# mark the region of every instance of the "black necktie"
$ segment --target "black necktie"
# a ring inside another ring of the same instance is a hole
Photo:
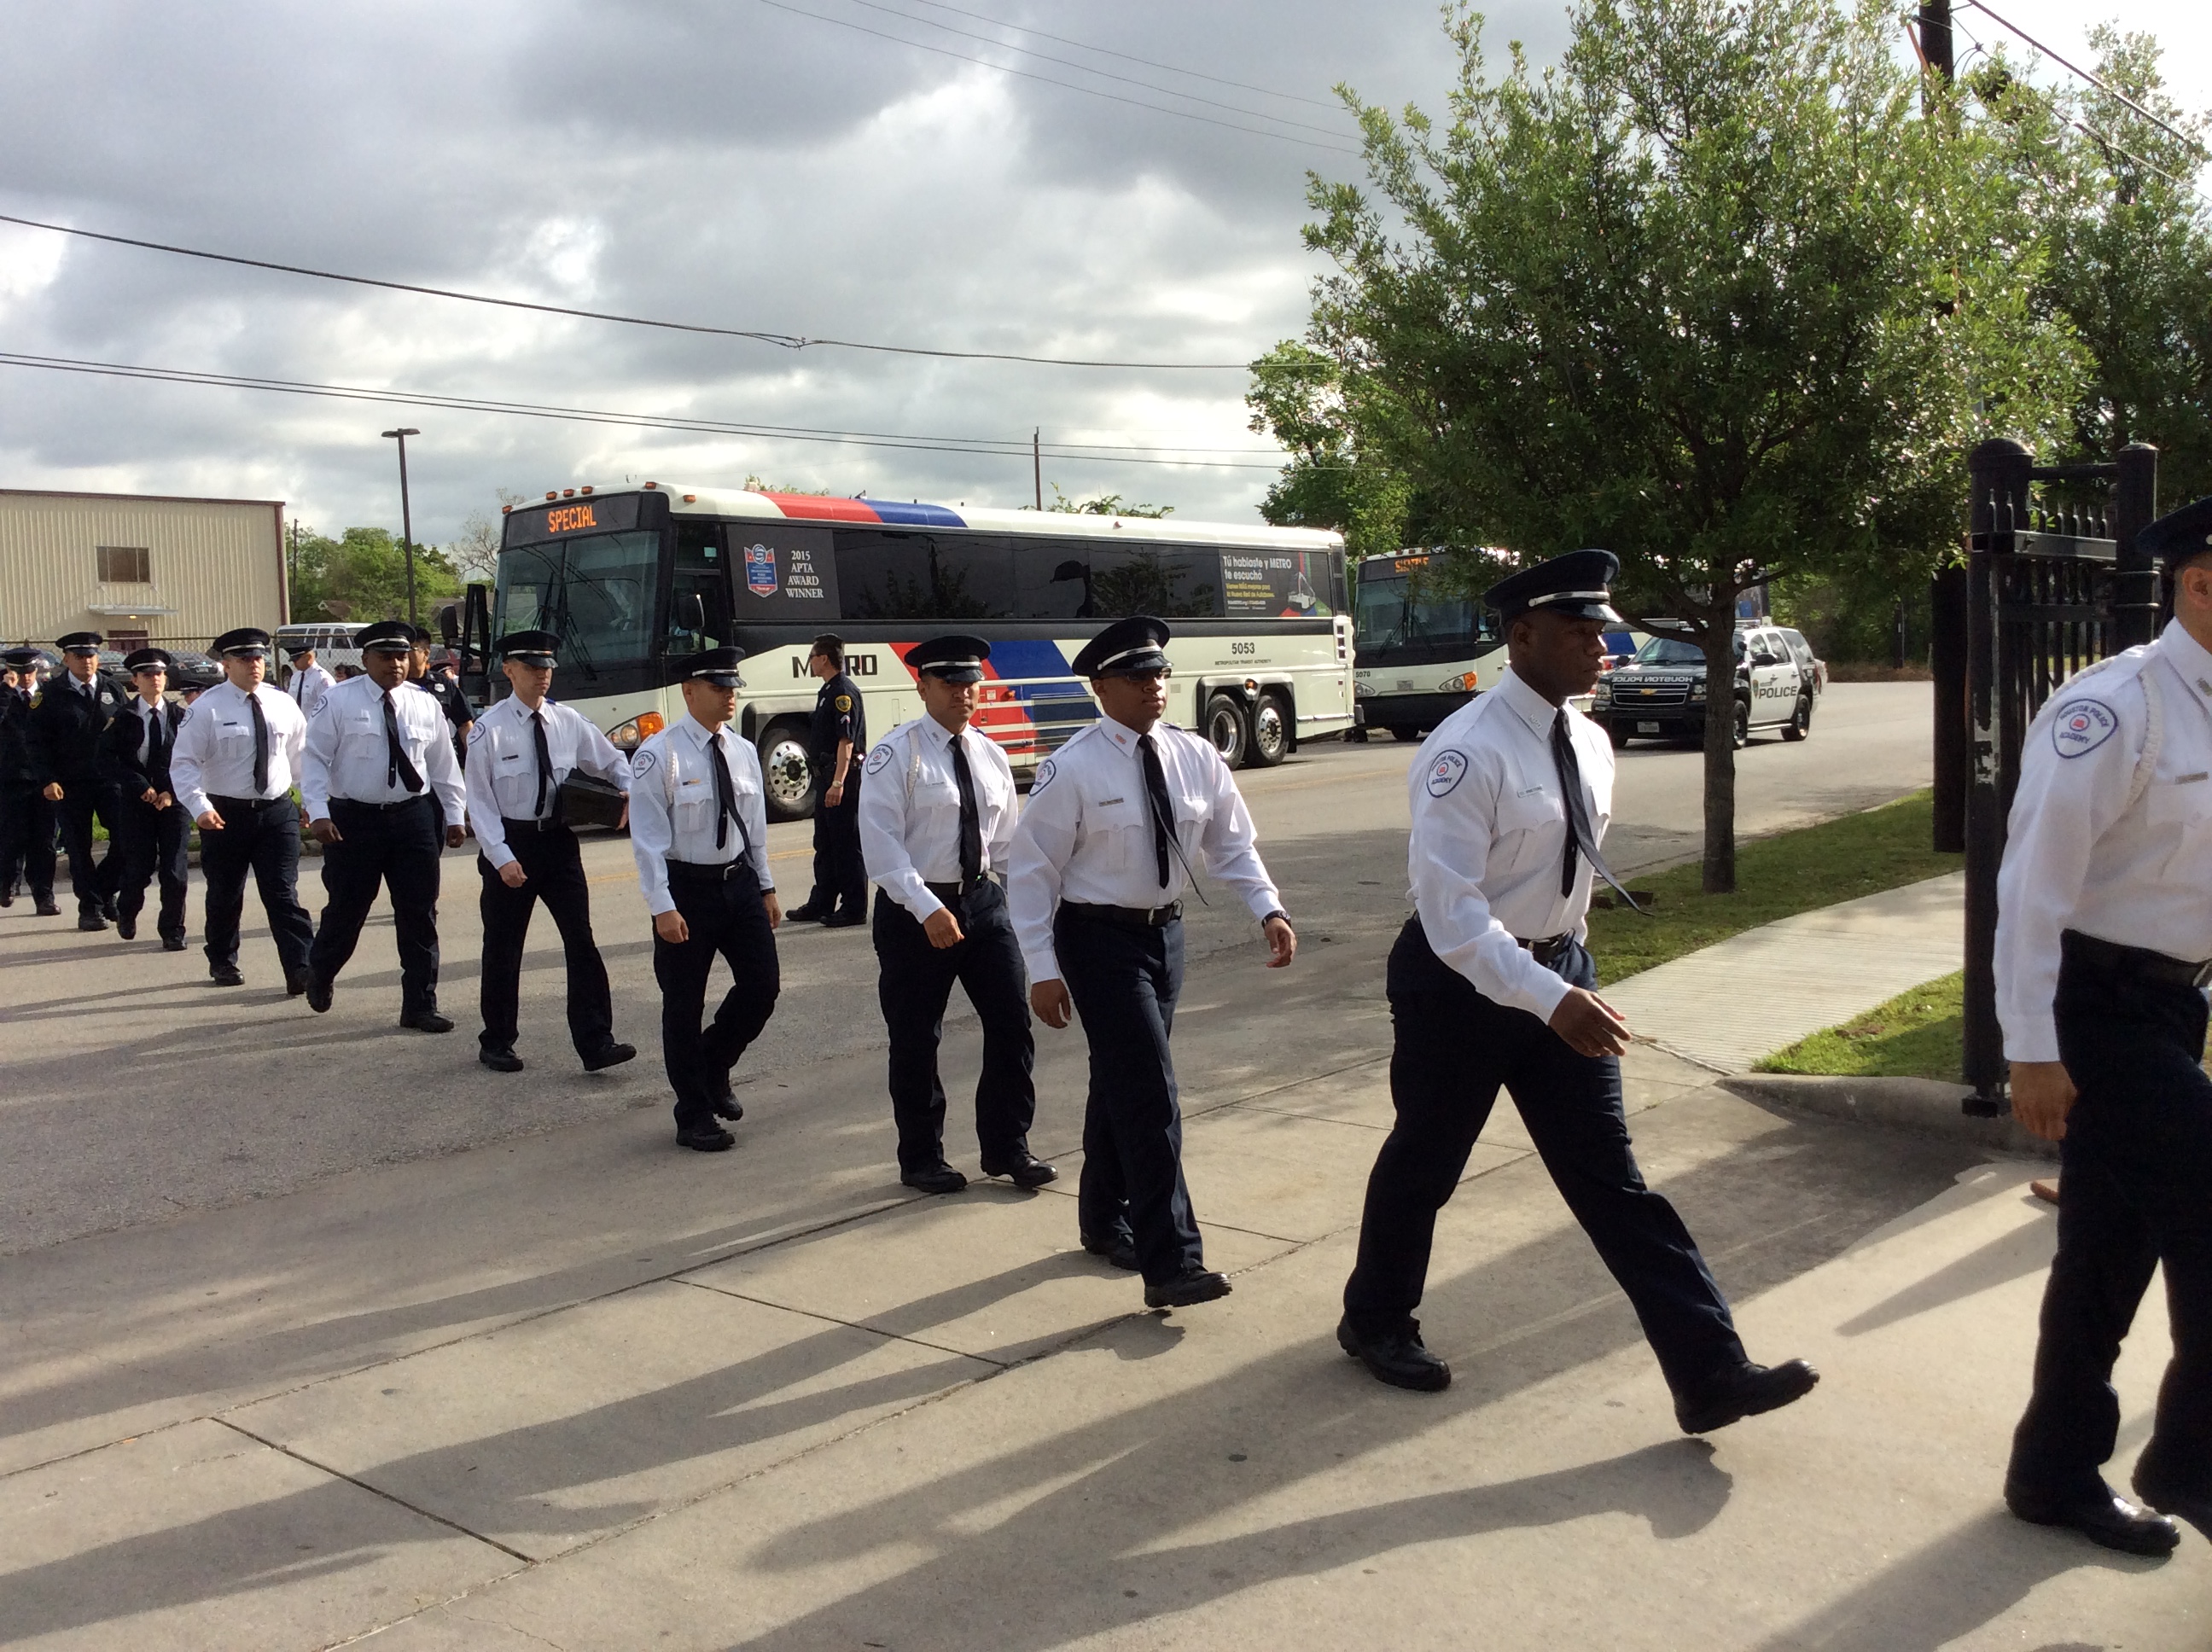
[[[260,799],[268,792],[269,730],[264,714],[258,701],[258,695],[249,694],[247,699],[254,730],[254,762],[252,777],[255,798]]]
[[[1140,735],[1139,741],[1154,831],[1158,880],[1164,891],[1170,884],[1170,837],[1173,829],[1174,813],[1163,766],[1152,734]]]
[[[532,817],[544,818],[552,765],[542,713],[534,711],[531,714],[538,769],[538,787]]]
[[[717,801],[716,847],[719,850],[726,846],[729,822],[738,822],[740,839],[739,855],[743,855],[747,850],[742,819],[738,815],[732,781],[720,735],[717,733],[709,738]]]
[[[1588,859],[1597,876],[1613,890],[1629,907],[1642,913],[1643,909],[1622,886],[1604,861],[1595,842],[1584,797],[1578,762],[1573,750],[1566,711],[1560,708],[1553,723],[1551,743],[1570,827],[1563,859],[1561,886],[1562,897],[1571,896],[1576,876],[1577,853]]]
[[[959,795],[958,853],[963,886],[975,883],[982,872],[982,847],[978,803],[972,773],[964,750],[963,735],[955,734],[951,741],[954,775]]]
[[[383,714],[387,742],[387,785],[402,784],[410,793],[421,793],[423,784],[422,778],[407,756],[400,738],[395,707],[391,692],[387,690],[383,693]],[[257,726],[260,725],[260,714],[256,707]]]
[[[146,727],[146,764],[149,773],[156,768],[164,743],[165,719],[163,708],[158,705],[145,708],[143,714]]]

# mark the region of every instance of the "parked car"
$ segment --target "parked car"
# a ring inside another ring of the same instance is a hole
[[[1607,726],[1615,747],[1625,747],[1634,738],[1656,738],[1702,745],[1711,700],[1703,647],[1685,634],[1656,629],[1632,661],[1600,677],[1590,714]],[[1729,709],[1737,747],[1747,744],[1753,733],[1772,728],[1791,741],[1807,738],[1825,670],[1800,635],[1768,625],[1739,629],[1732,641],[1735,665]]]

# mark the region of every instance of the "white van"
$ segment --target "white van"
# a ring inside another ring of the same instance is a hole
[[[336,676],[338,665],[348,665],[359,669],[362,657],[354,641],[366,624],[325,621],[280,626],[272,635],[277,658],[271,662],[270,680],[282,685],[282,680],[289,676],[289,649],[303,646],[313,647],[320,667]]]

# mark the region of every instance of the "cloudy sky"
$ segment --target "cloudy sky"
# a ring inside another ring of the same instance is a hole
[[[1316,263],[1298,244],[1307,169],[1355,177],[1351,128],[1328,89],[1345,80],[1376,101],[1437,106],[1451,70],[1429,0],[230,0],[218,8],[0,0],[13,72],[0,116],[0,212],[289,264],[576,307],[794,335],[975,351],[1165,362],[1242,362],[1300,329]],[[805,489],[1018,506],[1032,490],[1028,452],[957,451],[1044,433],[1047,486],[1170,503],[1187,519],[1249,520],[1273,473],[1267,450],[1244,427],[1243,374],[961,361],[662,332],[348,287],[0,226],[0,353],[906,439],[905,446],[678,432],[0,367],[0,485],[283,498],[311,527],[398,522],[391,426],[420,427],[410,445],[417,538],[440,543],[509,490],[637,479],[733,484],[750,473]],[[2138,0],[2119,21],[2160,34],[2182,100],[2212,106],[2212,9],[2197,0]],[[1552,57],[1565,33],[1558,0],[1506,0],[1491,9],[1490,38]],[[2086,61],[2082,8],[2063,0],[2003,0],[1998,9],[2063,55]],[[1966,10],[1964,31],[1993,43],[2002,31]]]

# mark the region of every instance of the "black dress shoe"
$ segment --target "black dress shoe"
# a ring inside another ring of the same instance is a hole
[[[403,1012],[399,1023],[400,1027],[431,1034],[443,1034],[452,1030],[456,1023],[434,1008]]]
[[[611,1041],[580,1057],[584,1070],[594,1072],[620,1065],[634,1059],[637,1053],[635,1047],[627,1043]]]
[[[176,952],[185,951],[186,946],[186,938],[179,934],[161,937],[161,945],[165,951]]]
[[[514,1052],[511,1048],[491,1048],[480,1046],[478,1059],[483,1065],[495,1072],[513,1072],[523,1071],[525,1064]]]
[[[2162,1557],[2172,1552],[2179,1544],[2179,1532],[2171,1519],[2145,1511],[2114,1494],[2100,1479],[2094,1487],[2070,1497],[2051,1497],[2016,1486],[2008,1480],[2004,1491],[2007,1505],[2016,1517],[2033,1524],[2072,1528],[2102,1546],[2137,1556]]]
[[[13,906],[16,892],[15,888],[12,885],[0,890],[0,909]]]
[[[1135,1253],[1132,1237],[1125,1233],[1104,1239],[1079,1230],[1080,1243],[1086,1252],[1103,1258],[1119,1269],[1132,1272],[1139,1271],[1139,1263]]]
[[[863,911],[848,910],[822,917],[819,921],[824,928],[839,928],[859,926],[866,920],[866,914]]]
[[[1819,1382],[1819,1373],[1803,1360],[1792,1360],[1771,1368],[1747,1362],[1737,1368],[1723,1371],[1675,1397],[1675,1414],[1681,1430],[1692,1435],[1711,1432],[1747,1417],[1778,1409],[1806,1395]]]
[[[110,922],[119,921],[119,912],[118,898],[110,895],[100,901],[99,907],[100,915]]]
[[[730,1133],[718,1126],[710,1125],[694,1128],[678,1130],[677,1139],[680,1145],[701,1152],[716,1152],[728,1150],[735,1146],[735,1139]]]
[[[59,906],[51,897],[37,900],[35,906],[35,915],[45,917],[52,917],[61,915]]]
[[[963,1174],[941,1162],[936,1166],[903,1171],[900,1178],[902,1184],[930,1194],[945,1194],[962,1191],[968,1184]]]
[[[1347,1316],[1340,1320],[1336,1338],[1344,1352],[1360,1362],[1379,1381],[1399,1388],[1424,1392],[1443,1391],[1450,1382],[1450,1369],[1445,1362],[1425,1349],[1419,1335],[1418,1321],[1408,1321],[1403,1329],[1384,1333],[1363,1335]]]
[[[828,914],[823,908],[810,900],[783,914],[787,920],[801,922],[817,921]]]
[[[210,965],[210,979],[217,987],[243,987],[246,979],[235,963],[225,964]]]
[[[1018,1187],[1030,1190],[1056,1181],[1057,1172],[1054,1166],[1036,1157],[1025,1149],[1005,1159],[984,1158],[980,1165],[984,1176],[1006,1176]]]
[[[331,1007],[334,996],[334,985],[331,981],[317,980],[310,972],[305,993],[306,1000],[310,1010],[319,1014],[329,1011]]]
[[[119,938],[126,941],[135,941],[137,931],[136,917],[120,917],[116,921],[116,927]]]
[[[1176,1278],[1161,1285],[1146,1285],[1144,1301],[1147,1309],[1170,1309],[1190,1306],[1218,1299],[1231,1293],[1232,1285],[1224,1274],[1206,1269],[1201,1264],[1193,1264]]]
[[[312,988],[312,975],[304,969],[286,971],[286,987],[288,998],[306,995]],[[177,944],[181,947],[183,944],[180,938]]]
[[[730,1122],[740,1121],[744,1115],[743,1108],[726,1084],[721,1092],[714,1100],[712,1105],[715,1116]]]
[[[106,920],[95,911],[82,911],[77,920],[77,928],[83,932],[104,932],[108,926]]]
[[[2153,1509],[2188,1521],[2209,1539],[2212,1539],[2212,1488],[2191,1489],[2178,1484],[2160,1473],[2155,1463],[2147,1457],[2139,1459],[2132,1478],[2132,1486],[2138,1497]]]

